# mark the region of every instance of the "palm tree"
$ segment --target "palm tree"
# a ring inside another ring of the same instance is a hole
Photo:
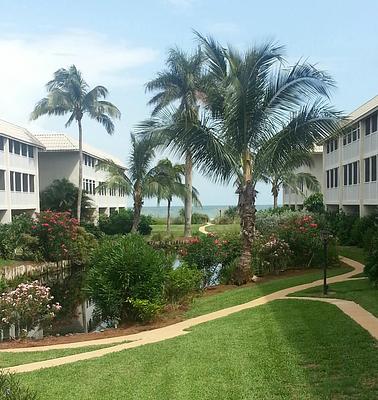
[[[184,201],[186,198],[186,187],[182,182],[182,178],[185,174],[185,164],[173,164],[168,158],[159,160],[156,166],[157,178],[157,187],[156,196],[159,204],[162,200],[167,200],[167,209],[166,230],[169,235],[171,226],[171,205],[173,197],[177,197]],[[196,188],[192,187],[192,198],[194,204],[200,206],[199,194]]]
[[[241,53],[230,47],[224,48],[211,38],[206,38],[198,34],[207,62],[210,86],[206,93],[207,108],[217,129],[218,134],[228,146],[236,162],[228,174],[235,176],[240,180],[237,192],[239,196],[238,204],[241,221],[241,231],[243,244],[242,255],[239,263],[237,280],[240,285],[250,279],[251,251],[254,238],[256,186],[258,175],[254,172],[263,169],[260,165],[268,160],[282,166],[293,151],[304,151],[313,147],[314,143],[322,139],[340,127],[340,114],[330,107],[327,102],[334,83],[330,76],[304,61],[287,68],[283,62],[283,48],[273,43],[268,42]],[[221,159],[223,154],[212,153],[212,158]],[[195,146],[199,149],[209,145],[196,142]]]
[[[187,54],[178,48],[170,49],[166,63],[167,69],[159,73],[157,77],[146,84],[146,90],[150,92],[157,92],[147,104],[154,106],[151,116],[155,116],[161,111],[173,104],[178,103],[177,111],[183,118],[185,122],[185,126],[188,128],[198,120],[198,114],[199,100],[201,97],[201,91],[204,85],[203,64],[203,56],[200,50],[198,50],[192,54]],[[185,184],[186,188],[185,207],[185,228],[184,235],[187,237],[191,236],[192,192],[193,155],[187,147],[184,152],[185,162]],[[175,141],[175,136],[166,138],[169,144],[175,144],[177,149],[183,144]]]
[[[304,195],[303,188],[305,186],[312,192],[320,192],[320,184],[315,176],[309,173],[296,171],[299,167],[306,166],[311,167],[312,163],[311,152],[298,152],[293,152],[290,154],[290,158],[285,159],[281,162],[277,162],[277,159],[273,162],[260,163],[259,167],[263,167],[264,170],[261,174],[261,180],[271,185],[271,191],[273,198],[273,208],[277,208],[278,204],[278,197],[281,186],[285,186],[289,188],[295,193]],[[256,176],[259,172],[255,170]]]
[[[78,197],[78,187],[67,179],[65,178],[55,180],[41,192],[40,196],[41,204],[41,210],[49,210],[63,212],[69,211],[76,217]],[[81,213],[82,219],[90,220],[91,215],[89,211],[93,208],[93,204],[89,196],[83,191],[81,206]]]
[[[63,68],[56,71],[52,80],[46,84],[47,96],[39,101],[36,105],[30,117],[33,121],[44,115],[59,115],[71,114],[65,125],[68,128],[75,120],[77,124],[79,132],[79,173],[78,192],[77,217],[80,223],[83,186],[83,177],[82,166],[83,162],[82,145],[83,138],[82,123],[82,118],[86,114],[91,118],[103,125],[108,134],[114,134],[114,126],[113,119],[121,116],[120,112],[116,106],[109,102],[101,99],[105,99],[108,94],[108,90],[103,86],[96,86],[91,90],[80,72],[74,64],[67,69]]]

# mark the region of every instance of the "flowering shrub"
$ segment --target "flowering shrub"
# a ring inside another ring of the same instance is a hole
[[[286,269],[287,266],[292,255],[289,245],[283,240],[274,235],[269,236],[267,239],[257,234],[256,239],[254,244],[252,268],[254,273],[257,275],[263,275],[267,273],[280,271]]]
[[[72,252],[73,246],[78,234],[78,223],[77,219],[71,217],[69,212],[61,212],[45,211],[38,214],[32,229],[33,235],[38,237],[40,249],[45,260],[56,261],[61,261],[65,259],[69,259]]]
[[[45,326],[54,318],[56,314],[61,308],[60,303],[53,303],[53,297],[50,293],[50,288],[39,284],[37,280],[27,284],[23,283],[19,285],[12,291],[3,293],[0,298],[1,324],[8,326],[13,325],[17,326],[25,333],[37,327],[41,327]]]

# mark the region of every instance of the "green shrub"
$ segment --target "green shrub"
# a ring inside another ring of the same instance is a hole
[[[4,291],[5,293],[5,291],[7,288],[8,287],[6,281],[4,280],[0,277],[0,296]]]
[[[229,206],[224,212],[224,217],[225,217],[231,221],[233,221],[230,223],[235,223],[239,216],[238,207],[236,206]]]
[[[138,317],[141,312],[142,303],[134,301],[139,300],[147,301],[154,304],[156,309],[163,303],[163,289],[166,275],[172,265],[172,260],[161,251],[154,250],[140,235],[129,235],[119,237],[112,237],[104,239],[94,253],[92,266],[88,273],[88,293],[94,301],[103,319],[111,319],[132,320]]]
[[[378,233],[378,229],[376,226],[377,216],[367,216],[360,218],[356,218],[352,226],[350,235],[351,233],[350,243],[357,246],[364,247],[364,241],[367,242],[367,238],[368,237],[363,237],[369,229],[370,233],[377,231]],[[367,248],[370,244],[366,243]]]
[[[345,245],[353,245],[353,242],[351,233],[354,223],[358,220],[358,216],[354,215],[348,215],[343,212],[339,212],[337,213],[327,213],[326,216],[329,228],[333,234],[338,240],[340,244]]]
[[[37,395],[27,388],[21,385],[20,381],[14,374],[10,374],[0,370],[0,400],[37,400]]]
[[[165,300],[169,303],[173,304],[184,303],[188,301],[192,298],[195,293],[200,291],[203,278],[202,272],[192,268],[190,268],[187,264],[183,264],[175,269],[173,269],[168,272],[166,281],[164,287],[164,294]]]
[[[194,213],[192,214],[191,223],[194,224],[203,224],[208,222],[209,220],[209,216],[206,214],[198,213]]]
[[[313,194],[309,196],[305,199],[303,203],[304,209],[311,213],[323,213],[325,209],[324,204],[323,198],[323,194],[321,193],[313,193]]]
[[[148,322],[154,319],[158,313],[162,310],[162,305],[163,304],[144,299],[139,299],[132,298],[125,300],[129,305],[129,312],[128,319],[141,322]]]
[[[378,286],[378,234],[376,234],[373,238],[371,243],[372,243],[370,250],[367,257],[367,261],[365,267],[365,273],[373,284],[374,286]]]
[[[97,238],[97,239],[101,239],[104,235],[104,232],[102,232],[99,226],[93,223],[91,223],[81,222],[81,228],[82,226],[85,230],[87,232],[91,234]]]
[[[239,265],[240,259],[241,258],[237,257],[227,264],[225,264],[222,268],[220,275],[220,283],[223,284],[233,284],[237,283],[236,277],[237,271]]]
[[[99,219],[99,229],[107,235],[111,235],[126,234],[131,232],[133,221],[133,211],[130,209],[112,213],[111,216],[101,215]],[[140,223],[137,231],[143,235],[149,235],[152,229],[150,225],[152,224],[152,217],[143,215],[141,215]]]

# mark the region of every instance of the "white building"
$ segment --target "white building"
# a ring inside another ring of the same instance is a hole
[[[345,134],[341,137],[327,141],[323,148],[324,190],[325,203],[328,210],[333,211],[342,210],[347,213],[358,214],[362,216],[378,212],[378,206],[377,158],[378,154],[378,95],[358,108],[350,114]]]
[[[40,191],[42,191],[56,179],[67,178],[78,187],[79,171],[79,145],[77,140],[61,133],[56,133],[52,134],[35,134],[35,136],[44,146],[45,150],[39,153],[39,179]],[[108,189],[99,191],[95,190],[99,184],[106,181],[108,177],[106,172],[101,170],[96,170],[97,161],[111,160],[124,169],[127,169],[120,160],[93,147],[83,143],[83,189],[87,192],[93,203],[93,216],[96,220],[99,214],[109,214],[115,211],[126,207],[126,194],[121,190],[116,189],[112,190]]]
[[[25,213],[33,214],[39,211],[39,201],[38,160],[38,153],[43,149],[43,145],[29,132],[25,129],[16,125],[0,120],[0,223],[9,223],[14,215]]]
[[[321,187],[322,192],[323,190],[323,148],[320,146],[316,146],[312,154],[312,166],[307,166],[305,165],[295,170],[295,172],[305,172],[314,175],[317,179]],[[292,190],[288,187],[284,185],[282,195],[283,204],[288,206],[298,208],[303,208],[303,200],[313,193],[312,191],[308,189],[305,184],[299,188],[302,193],[298,193]]]

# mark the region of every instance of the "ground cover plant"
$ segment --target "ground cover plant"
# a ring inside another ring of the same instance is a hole
[[[282,300],[194,327],[188,335],[158,343],[108,355],[100,358],[20,375],[20,379],[38,392],[42,399],[60,398],[76,400],[113,398],[168,399],[232,399],[313,400],[337,398],[363,400],[376,398],[378,394],[377,369],[378,355],[375,342],[370,335],[334,306],[327,304],[294,300]],[[341,336],[339,332],[349,332]]]

